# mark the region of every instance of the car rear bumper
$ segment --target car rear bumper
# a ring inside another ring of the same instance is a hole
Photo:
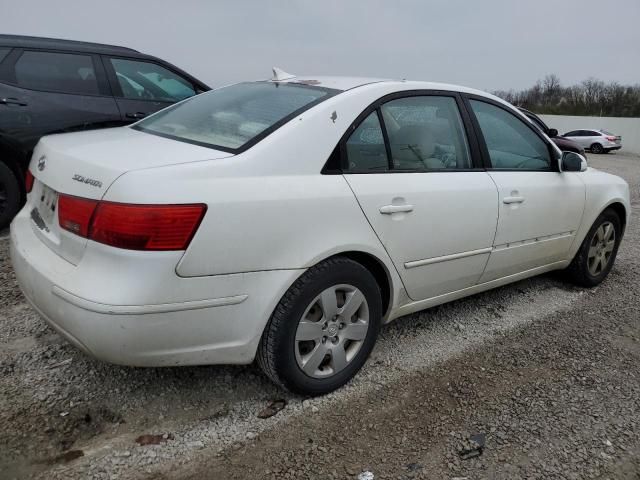
[[[169,255],[156,255],[154,266],[165,264],[165,276],[158,282],[158,268],[150,270],[142,263],[124,271],[113,262],[102,262],[99,257],[100,246],[96,252],[87,251],[77,267],[53,253],[34,233],[28,215],[23,211],[14,220],[11,226],[10,252],[17,280],[27,300],[50,325],[73,344],[92,356],[112,363],[136,366],[161,366],[213,364],[250,363],[253,359],[263,330],[275,306],[288,287],[303,272],[299,270],[281,270],[183,279],[175,274],[176,257]],[[115,285],[109,295],[104,292],[105,285]],[[89,296],[91,285],[95,287],[93,296]],[[118,293],[123,301],[114,301]],[[129,257],[127,263],[136,262]]]

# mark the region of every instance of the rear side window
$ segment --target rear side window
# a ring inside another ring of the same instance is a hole
[[[4,47],[0,47],[0,64],[8,54],[9,53],[11,49],[9,48]]]
[[[138,130],[186,142],[233,152],[245,149],[279,127],[291,118],[336,93],[334,90],[303,85],[283,84],[268,82],[242,83],[210,91],[163,110],[147,119],[143,120],[132,127]]]
[[[29,89],[78,94],[98,94],[99,90],[92,59],[89,55],[33,51],[25,51],[15,63],[15,74],[17,85]]]
[[[196,93],[192,84],[186,79],[159,65],[149,62],[114,58],[110,60],[115,72],[123,97],[130,99],[143,100],[164,101],[173,103],[195,95]]]
[[[439,96],[412,96],[389,101],[381,106],[381,110],[389,141],[393,170],[419,170],[466,169],[471,167],[469,150],[466,141],[464,130],[455,99],[451,97]]]
[[[346,143],[347,164],[347,170],[352,172],[383,171],[388,170],[388,159],[381,127],[378,116],[377,111],[373,111],[353,132],[348,139]]]
[[[550,153],[546,144],[538,135],[521,120],[514,115],[501,108],[482,101],[470,100],[471,106],[476,116],[486,143],[493,169],[524,170],[549,170],[551,165]]]

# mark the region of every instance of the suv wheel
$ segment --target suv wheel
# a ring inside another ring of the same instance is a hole
[[[21,193],[18,181],[12,170],[5,164],[0,161],[0,230],[8,227],[11,221],[20,208],[21,198]]]
[[[263,334],[257,356],[258,363],[265,373],[277,384],[295,393],[311,395],[320,395],[335,390],[350,380],[362,367],[375,344],[382,317],[382,304],[379,286],[370,272],[359,263],[343,257],[333,257],[309,269],[288,290],[276,308]]]

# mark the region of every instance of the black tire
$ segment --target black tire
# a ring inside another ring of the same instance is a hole
[[[587,234],[575,257],[565,271],[566,276],[568,280],[580,286],[589,287],[593,287],[598,285],[606,278],[614,264],[620,242],[623,234],[621,221],[617,213],[613,209],[608,209],[601,213]],[[615,243],[607,264],[597,275],[593,275],[590,271],[588,266],[589,250],[591,247],[598,228],[606,222],[610,222],[613,225],[615,234]]]
[[[375,344],[381,323],[382,313],[382,305],[380,289],[373,275],[359,263],[344,257],[334,257],[320,263],[306,271],[286,292],[273,313],[263,333],[257,354],[257,362],[266,375],[276,384],[294,393],[314,396],[328,393],[347,383],[363,366]],[[326,289],[339,284],[349,284],[359,289],[363,294],[368,305],[369,321],[368,330],[360,348],[344,369],[326,378],[315,378],[306,374],[300,367],[296,359],[296,332],[299,322],[310,302]]]
[[[595,143],[591,145],[590,149],[591,153],[597,154],[601,154],[604,153],[604,149],[602,145],[598,143]]]
[[[8,227],[11,221],[20,209],[21,203],[21,189],[18,180],[12,170],[5,164],[0,161],[0,230]]]

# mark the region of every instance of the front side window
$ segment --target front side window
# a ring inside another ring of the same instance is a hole
[[[29,89],[78,94],[99,94],[99,89],[91,56],[87,55],[34,51],[25,51],[15,63],[15,74],[17,85]]]
[[[112,57],[110,61],[114,69],[123,97],[128,99],[176,102],[195,95],[195,90],[192,84],[184,78],[161,66],[150,62],[122,59]]]
[[[579,136],[579,131],[572,131],[567,133],[566,133],[562,136],[567,137],[572,137]]]
[[[437,96],[412,96],[389,101],[381,106],[381,110],[389,141],[393,168],[399,170],[420,170],[465,169],[471,168],[470,155],[456,102],[453,97]]]
[[[254,82],[242,83],[210,91],[163,110],[156,114],[136,124],[132,127],[138,130],[208,147],[234,151],[251,144],[261,137],[276,129],[293,115],[298,114],[338,92],[328,89],[303,85],[283,84],[268,82]]]
[[[354,131],[350,136],[346,143],[347,165],[347,170],[351,172],[367,172],[384,171],[388,169],[388,159],[384,142],[384,138],[378,116],[377,111],[373,111]]]
[[[514,115],[501,108],[482,101],[470,100],[471,106],[476,116],[486,143],[493,169],[549,170],[551,166],[550,154],[546,143],[530,128],[521,120]]]

